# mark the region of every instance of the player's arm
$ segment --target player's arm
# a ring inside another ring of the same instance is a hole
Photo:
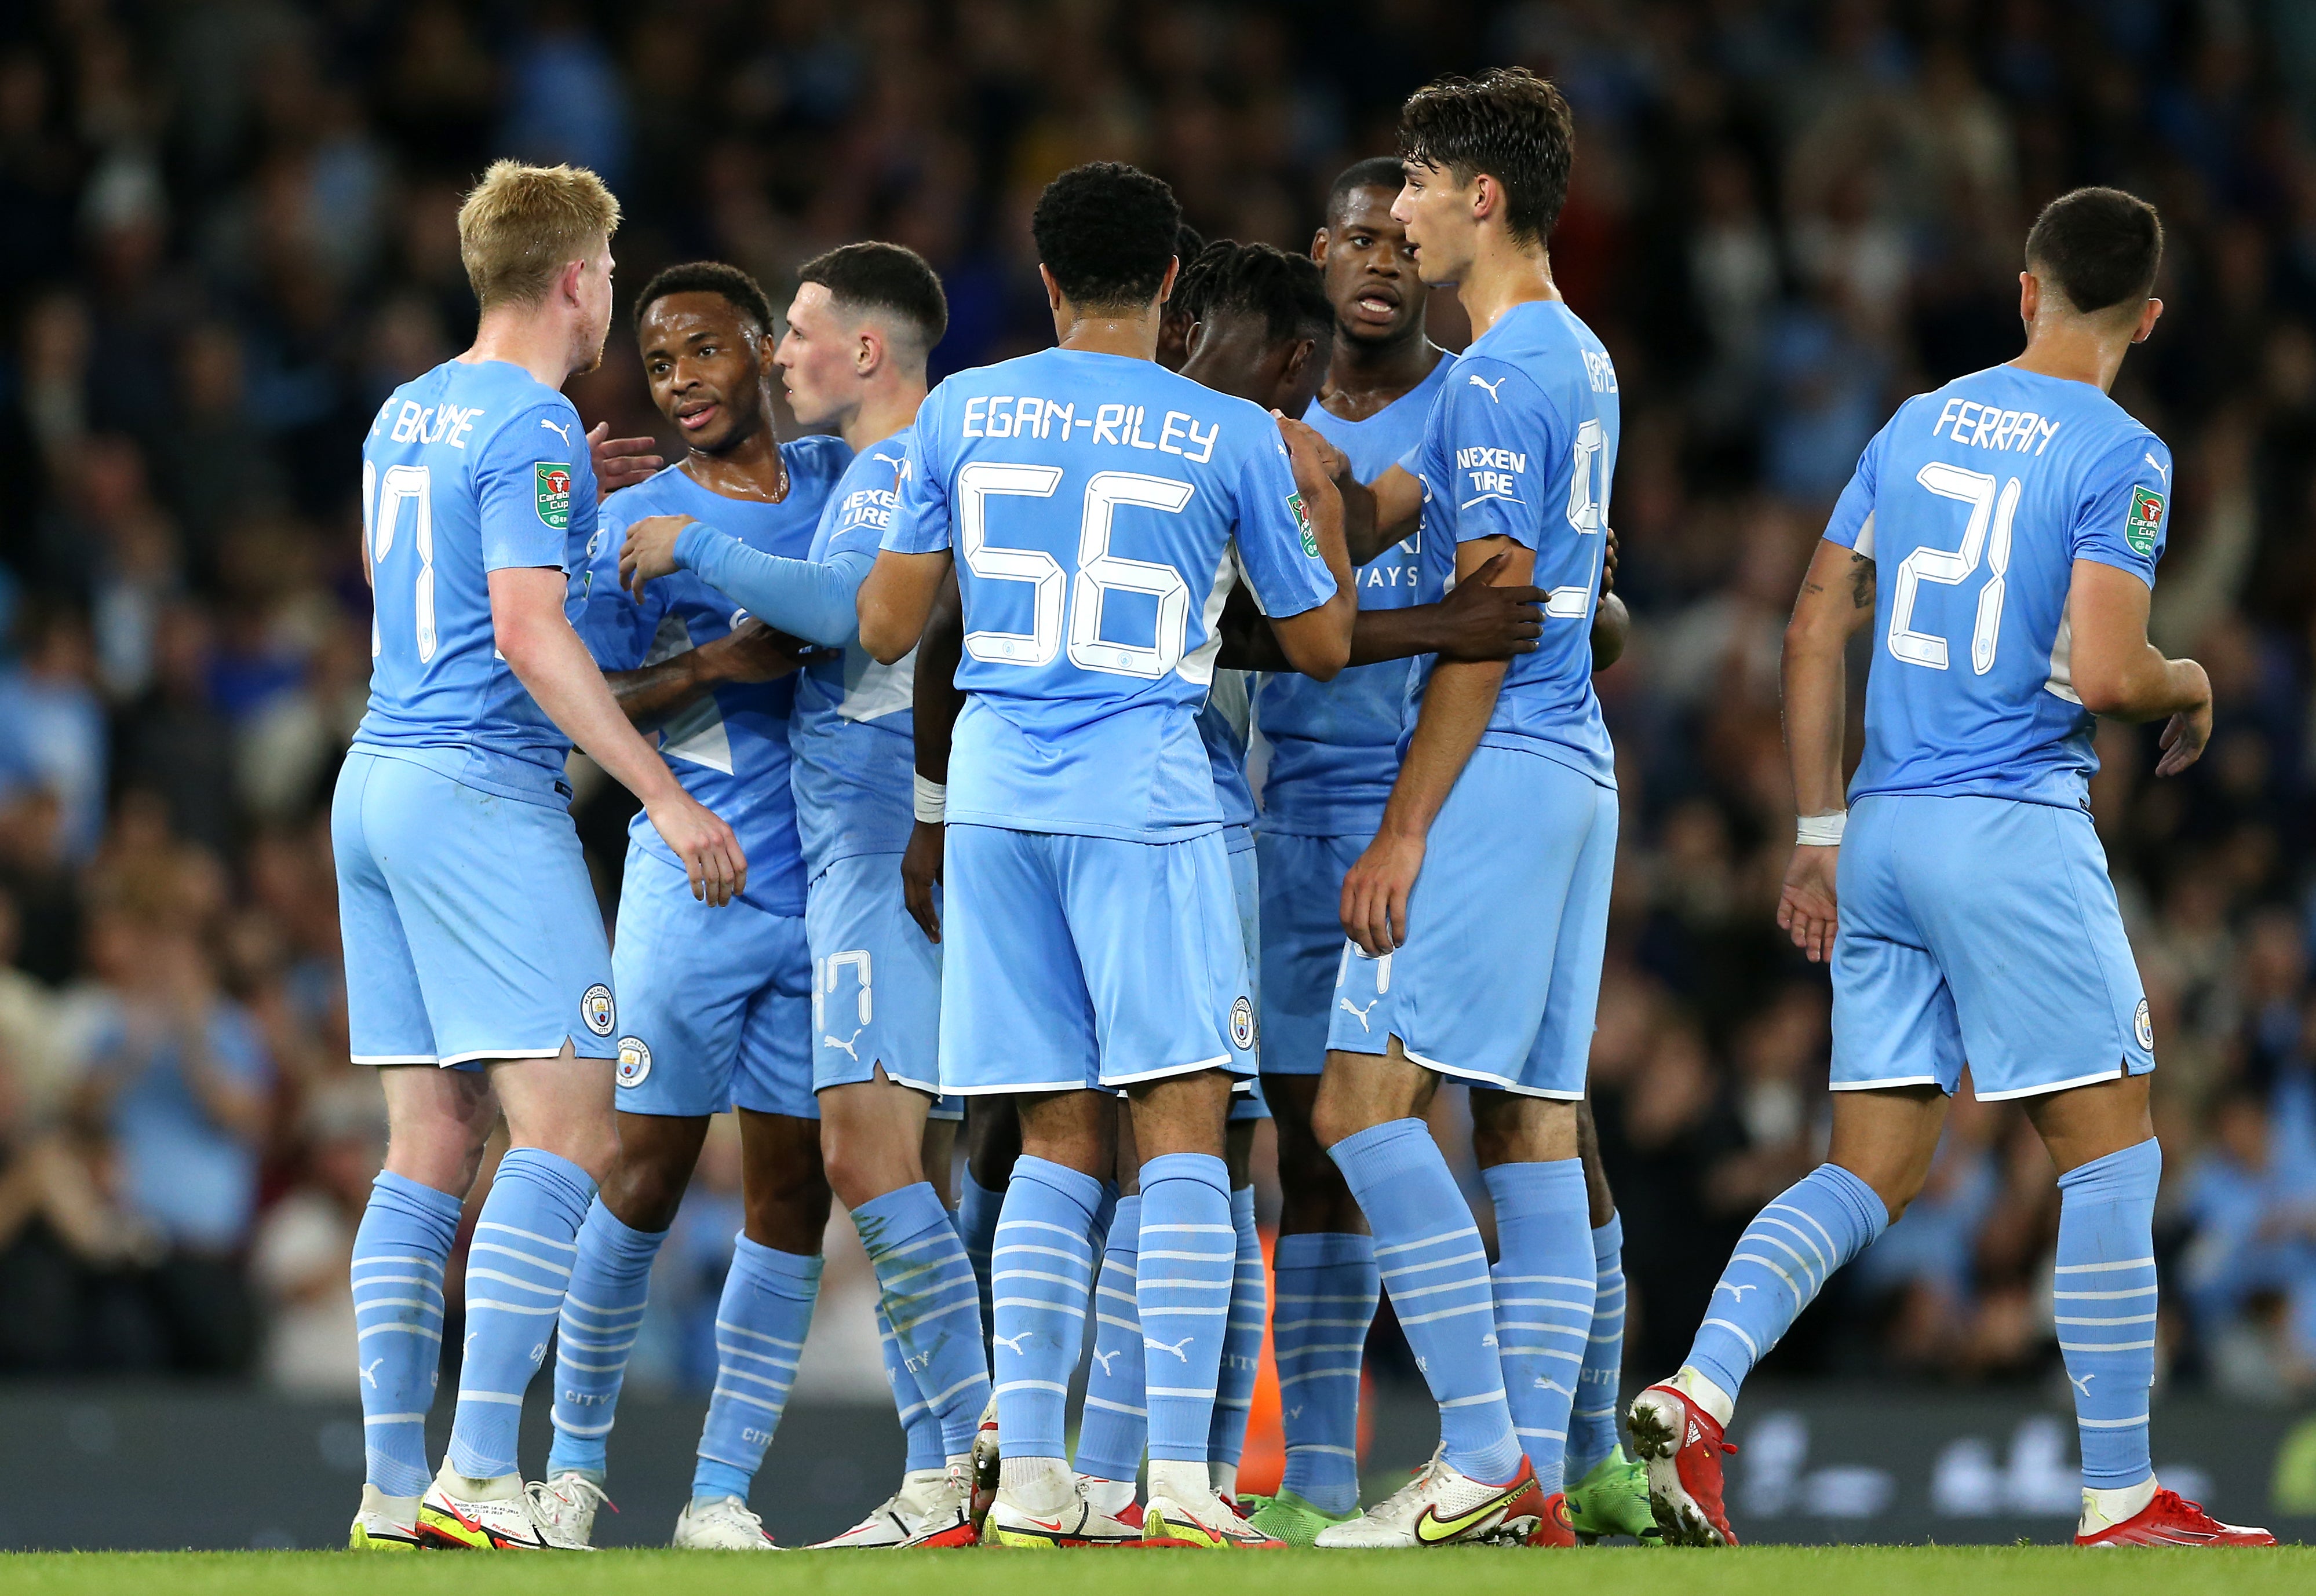
[[[1600,591],[1590,639],[1593,669],[1596,673],[1612,666],[1621,658],[1629,637],[1630,617],[1625,603],[1614,591],[1615,577],[1618,561],[1619,543],[1613,528],[1603,527],[1604,544]]]
[[[653,730],[718,685],[749,685],[776,680],[801,668],[815,652],[812,644],[774,630],[752,616],[725,636],[654,664],[632,669],[604,671],[604,678],[622,712],[638,731]]]
[[[663,515],[642,519],[629,527],[619,556],[619,581],[639,598],[647,581],[686,568],[775,628],[824,646],[841,647],[851,642],[858,627],[856,596],[873,563],[866,550],[839,551],[824,561],[800,560],[764,552],[686,515]]]
[[[1831,538],[1820,540],[1785,633],[1781,664],[1785,735],[1797,811],[1804,824],[1842,814],[1847,649],[1850,637],[1873,618],[1875,597],[1875,565],[1872,557]],[[1839,846],[1797,843],[1781,892],[1777,922],[1813,962],[1830,958],[1837,920],[1834,880]]]
[[[1354,666],[1431,654],[1456,660],[1503,660],[1536,651],[1541,629],[1541,606],[1549,595],[1533,586],[1495,585],[1507,557],[1500,554],[1437,603],[1387,610],[1359,610],[1355,616],[1349,664]],[[1243,588],[1234,590],[1220,623],[1223,642],[1216,661],[1226,668],[1283,672],[1294,669],[1252,598]]]
[[[893,664],[917,646],[943,584],[952,572],[951,554],[946,549],[914,554],[888,548],[880,551],[857,597],[860,645],[881,663]]]
[[[1292,450],[1307,452],[1319,462],[1342,499],[1345,549],[1350,564],[1356,568],[1372,561],[1390,544],[1415,531],[1424,501],[1421,480],[1396,465],[1387,468],[1373,484],[1359,483],[1346,457],[1305,422],[1283,419],[1281,427]]]
[[[2070,671],[2072,686],[2083,706],[2096,714],[2134,723],[2170,717],[2160,742],[2163,751],[2156,774],[2169,776],[2185,769],[2200,757],[2213,729],[2212,687],[2203,666],[2191,659],[2168,660],[2146,637],[2152,591],[2138,574],[2096,560],[2079,558],[2073,563],[2067,611],[2071,637]]]
[[[902,861],[904,905],[932,943],[939,944],[941,933],[932,890],[941,880],[945,842],[945,792],[954,727],[966,696],[954,683],[962,659],[965,631],[960,594],[953,569],[943,583],[919,643],[913,685],[915,822]]]
[[[1329,475],[1321,451],[1324,442],[1307,427],[1279,417],[1296,485],[1302,498],[1318,552],[1335,584],[1332,594],[1317,606],[1271,620],[1273,635],[1293,669],[1322,680],[1332,679],[1350,661],[1351,639],[1358,612],[1356,582],[1344,545],[1341,497]]]
[[[719,907],[745,888],[745,857],[729,827],[685,793],[662,759],[628,720],[584,644],[566,616],[566,576],[559,567],[504,566],[489,571],[487,580],[495,643],[510,669],[555,723],[583,751],[641,800],[653,824],[686,867],[696,897]]]

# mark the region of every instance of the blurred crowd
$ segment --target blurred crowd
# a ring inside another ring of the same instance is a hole
[[[2160,643],[2205,661],[2219,697],[2212,751],[2185,779],[2154,783],[2149,730],[2105,727],[2095,802],[2154,1010],[2166,1182],[2166,1378],[2236,1392],[2316,1386],[2316,989],[2311,982],[2312,669],[2316,669],[2316,9],[2285,0],[1366,0],[1125,6],[1113,0],[25,0],[0,23],[0,1370],[259,1374],[290,1389],[346,1390],[353,1379],[343,1265],[383,1131],[375,1085],[349,1066],[325,812],[367,681],[355,450],[384,394],[464,345],[474,321],[454,231],[459,192],[494,155],[586,163],[621,195],[620,280],[703,254],[746,265],[781,299],[797,262],[862,235],[908,242],[943,270],[953,312],[936,376],[1047,342],[1025,215],[1047,177],[1087,157],[1131,158],[1169,177],[1200,229],[1302,247],[1337,169],[1390,148],[1397,101],[1435,73],[1520,61],[1554,75],[1577,108],[1581,155],[1553,253],[1560,285],[1615,353],[1628,411],[1613,505],[1635,640],[1601,685],[1620,752],[1624,843],[1594,1068],[1603,1149],[1626,1219],[1637,1375],[1670,1368],[1744,1220],[1824,1151],[1828,989],[1771,924],[1792,811],[1777,720],[1778,632],[1826,508],[1896,398],[2015,353],[2018,246],[2035,206],[2078,182],[2120,182],[2158,202],[2169,229],[2163,325],[2126,367],[2116,396],[2173,444],[2181,481],[2154,616]],[[1781,1370],[2038,1381],[2057,1368],[2045,1290],[2057,1211],[2048,1164],[2015,1107],[1956,1101],[1929,1192],[1779,1352]],[[680,1382],[707,1370],[693,1305],[713,1300],[735,1172],[711,1153],[637,1374]],[[620,435],[657,430],[625,330],[575,396]],[[616,894],[626,806],[598,782],[579,811],[607,902]]]

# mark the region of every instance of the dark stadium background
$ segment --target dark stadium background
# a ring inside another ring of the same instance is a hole
[[[1562,288],[1616,355],[1627,412],[1613,509],[1635,641],[1600,685],[1619,749],[1624,840],[1593,1078],[1635,1294],[1629,1376],[1670,1368],[1742,1221],[1822,1150],[1827,990],[1770,925],[1791,811],[1776,714],[1778,628],[1825,509],[1895,398],[2015,352],[2018,244],[2036,206],[2079,182],[2119,182],[2157,201],[2169,226],[2165,321],[2116,391],[2176,450],[2179,510],[2154,610],[2158,642],[2205,661],[2218,698],[2211,753],[2186,779],[2155,785],[2147,733],[2107,727],[2095,801],[2160,1033],[2166,1447],[2228,1486],[2234,1516],[2315,1514],[2316,1300],[2316,1005],[2311,989],[2312,653],[2316,637],[2316,8],[2286,0],[1606,0],[1497,5],[1421,0],[1120,5],[1110,0],[688,0],[684,4],[452,4],[448,0],[25,0],[0,9],[0,1429],[12,1437],[0,1545],[69,1538],[67,1476],[178,1501],[158,1542],[326,1539],[352,1495],[343,1429],[354,1383],[343,1264],[382,1130],[374,1086],[347,1065],[325,801],[367,678],[354,452],[385,393],[461,347],[474,323],[453,226],[460,190],[498,154],[592,164],[622,198],[621,281],[695,255],[745,264],[784,302],[796,262],[862,235],[905,241],[944,271],[953,315],[936,376],[1048,342],[1025,219],[1043,181],[1083,158],[1131,158],[1170,178],[1200,229],[1302,247],[1336,170],[1389,149],[1397,100],[1432,74],[1520,61],[1554,75],[1578,111],[1581,157],[1552,255]],[[1741,1509],[1801,1536],[2059,1532],[2071,1448],[2047,1305],[2056,1205],[2048,1164],[2016,1109],[1959,1103],[1925,1200],[1810,1317],[1772,1362],[1737,1485]],[[628,1443],[677,1480],[705,1381],[699,1319],[735,1219],[731,1159],[715,1154],[664,1267]],[[880,1384],[840,1329],[867,1317],[861,1272],[836,1262],[824,1334],[771,1469],[851,1443],[884,1470]],[[278,1522],[205,1517],[166,1437],[301,1437],[316,1498]],[[619,434],[653,430],[625,327],[577,400]],[[1380,1464],[1400,1463],[1410,1370],[1387,1320],[1373,1343]],[[624,807],[598,788],[581,810],[606,900],[616,891]],[[1879,1414],[1898,1457],[1859,1440],[1858,1413]],[[833,1516],[883,1491],[868,1465]]]

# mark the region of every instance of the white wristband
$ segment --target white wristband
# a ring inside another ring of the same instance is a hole
[[[1824,814],[1797,817],[1796,825],[1796,842],[1798,846],[1837,847],[1841,843],[1848,811],[1844,810]]]
[[[946,785],[934,782],[920,775],[913,775],[913,813],[917,821],[932,824],[943,824],[945,818]]]

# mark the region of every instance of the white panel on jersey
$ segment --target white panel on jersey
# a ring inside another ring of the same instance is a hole
[[[673,716],[662,727],[662,754],[698,764],[730,776],[735,770],[728,734],[712,691]],[[646,666],[663,662],[694,647],[688,628],[681,617],[672,612],[663,616],[645,661]]]
[[[1202,611],[1203,643],[1182,658],[1176,669],[1185,680],[1200,685],[1212,684],[1220,640],[1216,627],[1229,594],[1240,578],[1240,562],[1234,536],[1226,545]]]
[[[1871,559],[1875,556],[1875,514],[1870,511],[1862,524],[1853,546],[1853,553],[1860,557]]]
[[[2080,696],[2071,685],[2071,637],[2070,619],[2062,613],[2055,635],[2050,656],[2049,676],[2044,685],[2045,690],[2071,704],[2081,705]]]
[[[889,666],[878,663],[859,649],[847,651],[845,693],[836,710],[842,718],[855,722],[870,722],[912,708],[915,657],[914,650]]]
[[[1241,741],[1249,740],[1251,729],[1250,672],[1235,669],[1220,669],[1215,671],[1208,696],[1208,706],[1222,716]]]

